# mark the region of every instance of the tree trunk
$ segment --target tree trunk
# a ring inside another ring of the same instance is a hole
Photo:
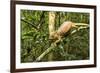
[[[55,12],[49,12],[49,26],[48,24],[49,28],[49,34],[51,37],[52,32],[56,31],[55,30]]]
[[[55,12],[49,12],[49,26],[48,24],[49,28],[49,38],[51,36],[52,32],[55,32]],[[53,52],[52,52],[48,54],[48,60],[51,61],[53,60]]]

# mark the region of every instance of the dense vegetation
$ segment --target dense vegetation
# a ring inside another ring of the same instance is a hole
[[[36,59],[38,57],[47,49],[49,48],[51,44],[51,40],[49,40],[49,28],[48,30],[49,16],[48,11],[42,11],[26,10],[21,10],[21,62],[34,62]],[[57,47],[54,48],[52,52],[53,53],[52,60],[53,61],[57,61],[74,60],[82,60],[89,59],[89,28],[86,29],[82,29],[71,35],[70,34],[70,33],[62,39],[64,40],[58,44]],[[56,16],[55,21],[55,25],[56,29],[58,29],[62,23],[66,21],[70,21],[78,23],[84,23],[89,24],[89,13],[83,13],[67,12],[55,12]],[[42,61],[49,61],[49,58],[51,54],[48,53],[48,54],[44,56],[41,60]],[[73,28],[71,31],[74,30]]]

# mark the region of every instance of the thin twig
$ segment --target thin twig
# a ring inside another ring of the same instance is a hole
[[[39,29],[31,23],[23,19],[20,20],[28,24],[29,24],[37,30]]]
[[[44,13],[46,12],[43,11],[41,16],[40,17],[39,24],[38,22],[38,27],[37,27],[39,30],[44,20]]]

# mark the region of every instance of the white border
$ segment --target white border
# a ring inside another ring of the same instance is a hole
[[[77,12],[90,13],[90,35],[94,35],[94,10],[92,9],[79,8],[75,8],[63,7],[52,7],[52,8],[49,6],[42,6],[28,5],[16,5],[16,19],[15,17],[16,21],[16,67],[17,69],[26,68],[33,68],[48,67],[53,67],[57,66],[55,67],[60,66],[68,66],[81,65],[85,65],[94,64],[94,36],[90,36],[90,59],[88,60],[83,60],[77,61],[79,60],[71,61],[63,61],[49,62],[39,62],[35,63],[37,62],[29,63],[19,63],[21,62],[20,55],[20,11],[21,9],[32,10],[37,10],[52,11],[58,11],[73,12]]]

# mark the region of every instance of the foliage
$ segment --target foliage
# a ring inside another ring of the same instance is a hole
[[[43,11],[27,10],[21,10],[21,62],[31,62],[35,61],[37,57],[41,55],[46,49],[50,47],[51,43],[51,40],[49,40],[48,21],[49,23],[49,11]],[[74,60],[82,60],[89,59],[89,28],[85,29],[82,29],[71,35],[71,34],[66,35],[63,39],[63,41],[59,43],[57,47],[54,48],[52,52],[53,52],[53,56],[52,61],[57,61]],[[55,19],[56,26],[55,26],[57,30],[61,24],[65,21],[70,21],[78,23],[85,23],[89,24],[89,13],[83,13],[67,12],[55,12],[56,16],[56,21]],[[46,55],[41,61],[49,61],[48,58],[48,57],[50,54]],[[73,28],[71,31],[74,30]]]

